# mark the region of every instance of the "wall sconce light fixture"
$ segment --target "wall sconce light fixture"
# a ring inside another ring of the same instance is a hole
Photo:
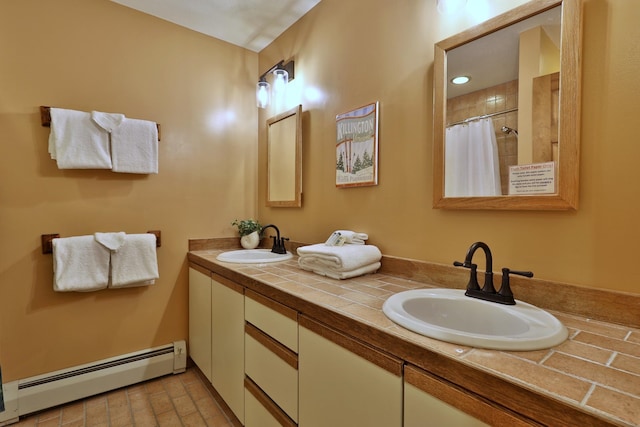
[[[266,77],[271,73],[273,74],[273,89],[274,95],[276,95],[283,92],[285,87],[288,82],[294,79],[294,60],[285,63],[283,59],[260,76],[259,80],[256,87],[256,104],[258,108],[266,108],[269,104],[271,100],[271,86]]]

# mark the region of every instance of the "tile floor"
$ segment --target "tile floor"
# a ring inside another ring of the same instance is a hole
[[[42,411],[20,419],[19,423],[13,424],[12,427],[48,427],[53,426],[76,427],[84,426],[103,427],[127,427],[131,426],[142,427],[198,427],[229,427],[233,425],[224,414],[194,368],[189,368],[185,373],[167,376],[119,389],[79,401]]]

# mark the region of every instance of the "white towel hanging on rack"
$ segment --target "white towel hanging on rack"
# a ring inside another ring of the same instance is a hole
[[[91,120],[91,113],[73,110],[50,108],[51,128],[49,139],[49,151],[51,158],[56,160],[59,169],[112,169],[111,154],[109,148],[109,134]]]
[[[66,238],[56,238],[52,240],[54,277],[53,284],[54,290],[59,292],[78,291],[85,292],[106,289],[109,281],[109,269],[110,251],[95,241],[94,236],[75,236]]]
[[[125,118],[120,125],[111,132],[111,153],[113,165],[112,170],[115,172],[125,173],[154,174],[158,174],[158,133],[157,124],[150,121]]]
[[[159,277],[156,248],[156,236],[148,233],[142,234],[127,234],[123,245],[116,251],[111,251],[111,281],[109,285],[110,288],[117,288],[137,286],[142,286],[154,284]]]

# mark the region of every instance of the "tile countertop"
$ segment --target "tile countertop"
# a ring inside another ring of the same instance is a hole
[[[335,280],[302,270],[297,266],[297,257],[285,262],[266,264],[233,264],[216,261],[219,250],[195,250],[188,253],[188,260],[206,268],[331,325],[335,321],[343,325],[348,322],[349,335],[362,339],[387,352],[519,412],[530,411],[531,418],[538,419],[540,413],[568,412],[569,425],[605,425],[640,426],[640,329],[603,322],[550,310],[569,330],[569,340],[551,349],[521,352],[485,350],[447,343],[419,335],[396,325],[382,313],[382,304],[391,294],[406,290],[438,286],[379,273],[343,280]],[[457,369],[452,369],[452,361],[458,362]]]

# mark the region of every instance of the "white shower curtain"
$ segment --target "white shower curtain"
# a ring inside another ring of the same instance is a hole
[[[446,129],[445,140],[445,197],[486,196],[502,195],[497,145],[493,124],[491,118],[486,118],[467,123],[451,126]]]

